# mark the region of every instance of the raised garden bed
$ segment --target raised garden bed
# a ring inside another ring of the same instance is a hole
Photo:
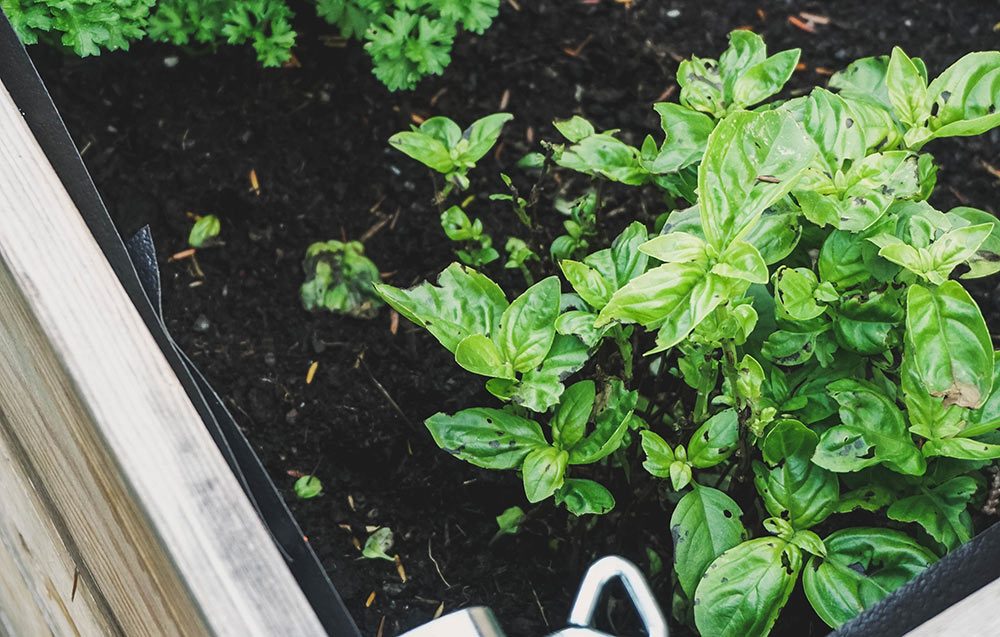
[[[527,137],[554,139],[550,119],[578,112],[627,135],[656,128],[655,115],[646,108],[674,85],[675,56],[717,52],[731,28],[750,24],[775,50],[801,46],[806,67],[792,79],[791,90],[812,85],[856,57],[883,53],[897,43],[939,70],[967,51],[997,48],[993,22],[979,7],[910,2],[904,9],[859,2],[747,5],[706,2],[693,7],[650,2],[565,5],[542,1],[533,6],[503,7],[498,23],[487,35],[459,43],[450,72],[409,94],[390,95],[369,76],[357,50],[324,47],[324,26],[306,22],[296,54],[303,68],[261,72],[247,55],[231,51],[193,59],[153,45],[82,62],[39,49],[32,52],[124,236],[150,222],[164,272],[164,309],[168,328],[220,391],[278,483],[284,485],[297,517],[365,634],[392,635],[428,620],[437,611],[475,603],[493,606],[511,634],[539,634],[561,625],[579,576],[594,557],[617,552],[648,566],[647,546],[669,562],[671,542],[661,506],[640,486],[633,495],[618,489],[616,511],[592,524],[576,524],[561,510],[546,508],[535,514],[522,534],[492,543],[497,513],[524,500],[517,478],[477,471],[441,454],[420,423],[435,411],[455,412],[481,398],[481,384],[459,368],[428,335],[403,322],[392,335],[387,313],[372,322],[305,314],[298,301],[303,249],[315,239],[367,237],[366,251],[400,287],[433,277],[450,261],[450,247],[440,232],[426,171],[386,148],[386,139],[417,116],[445,113],[463,121],[505,108],[517,117],[505,131],[502,150],[474,174],[476,193],[494,192],[494,173],[532,149]],[[996,131],[978,138],[943,142],[935,151],[942,165],[936,202],[943,210],[970,200],[994,213],[1000,183],[982,163],[995,159],[998,137]],[[199,275],[187,261],[168,262],[186,244],[189,211],[223,216],[225,247],[198,252]],[[404,584],[393,564],[358,560],[353,538],[364,539],[369,524],[393,527],[408,579]],[[638,207],[649,220],[661,211],[650,203],[613,190],[602,233],[611,238]],[[774,634],[826,634],[824,626],[805,604],[786,610]],[[295,502],[288,471],[315,472],[326,483],[327,495],[309,502]],[[806,32],[785,19],[803,10],[832,17]],[[1000,322],[990,283],[977,295],[990,326]],[[500,236],[517,221],[500,213],[489,217],[490,230]],[[653,580],[664,600],[670,596],[668,576]],[[253,169],[261,182],[260,196],[250,189],[247,174]],[[307,385],[307,370],[318,360],[317,374]]]

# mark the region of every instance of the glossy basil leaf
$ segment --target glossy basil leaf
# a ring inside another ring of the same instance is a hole
[[[727,48],[719,57],[718,68],[723,81],[723,92],[724,98],[727,103],[733,102],[735,84],[747,70],[766,59],[766,45],[762,37],[748,30],[735,30],[730,32],[728,36],[729,44]]]
[[[677,71],[677,83],[681,88],[679,98],[680,103],[692,109],[706,113],[716,117],[721,117],[725,114],[726,108],[723,95],[722,82],[717,61],[690,56],[691,58],[681,61]]]
[[[994,381],[991,393],[981,407],[969,413],[967,426],[963,434],[969,436],[974,436],[986,434],[1000,427],[1000,354],[994,353],[994,369],[993,373]]]
[[[993,215],[985,211],[968,207],[956,207],[948,212],[947,216],[954,227],[972,226],[987,223],[993,223],[993,228],[990,234],[980,245],[974,254],[965,260],[970,270],[962,274],[960,278],[967,279],[984,277],[1000,272],[1000,224]]]
[[[964,460],[990,460],[1000,458],[1000,445],[962,437],[962,438],[935,439],[926,441],[921,450],[925,457],[939,456]]]
[[[439,413],[427,419],[425,423],[436,443],[444,450],[476,466],[491,469],[510,469],[519,467],[529,452],[540,447],[549,447],[538,423],[501,410],[485,408],[472,408],[450,415]]]
[[[872,57],[862,58],[851,63],[843,70],[834,74],[829,81],[829,88],[838,90],[840,96],[874,103],[889,111],[893,108],[889,98],[886,80],[889,60],[889,56]]]
[[[921,487],[918,494],[898,499],[889,506],[886,513],[890,519],[903,522],[916,522],[932,537],[950,550],[971,539],[973,532],[971,517],[966,509],[971,498],[977,489],[976,481],[970,476],[960,476],[933,487]]]
[[[835,472],[851,472],[881,463],[897,472],[910,475],[922,475],[926,468],[926,464],[910,435],[900,409],[872,384],[851,379],[843,379],[828,385],[828,389],[839,404],[841,423],[823,432],[812,460],[820,466]]]
[[[844,171],[867,155],[870,150],[883,146],[892,147],[899,136],[897,126],[886,109],[842,95],[838,95],[821,88],[815,88],[801,104],[797,110],[803,127],[819,148],[817,159],[821,169],[831,175]]]
[[[536,503],[548,498],[563,486],[568,457],[568,452],[547,446],[532,450],[524,459],[522,467],[522,474],[526,496],[529,502]]]
[[[802,232],[802,228],[799,219],[800,214],[798,210],[787,206],[775,205],[766,209],[757,224],[745,234],[744,240],[756,248],[767,265],[771,265],[780,262],[790,255],[799,242]]]
[[[557,131],[572,143],[577,143],[590,136],[594,135],[596,132],[592,124],[587,120],[579,116],[575,115],[566,120],[554,120],[553,124]]]
[[[617,379],[612,379],[596,399],[594,429],[570,449],[570,464],[589,464],[605,458],[619,448],[628,429],[638,400],[638,392],[626,390],[623,383]]]
[[[875,291],[868,293],[851,293],[843,296],[835,313],[833,323],[838,342],[842,347],[857,353],[871,356],[879,354],[901,343],[901,328],[905,313],[897,293],[890,289],[884,292]]]
[[[615,288],[619,289],[647,270],[648,257],[638,248],[648,240],[648,233],[645,225],[637,221],[632,221],[614,240],[610,249],[610,258],[613,269],[614,275],[606,274],[609,279],[615,283]]]
[[[858,510],[874,512],[887,506],[895,499],[896,495],[890,488],[880,484],[872,484],[842,493],[834,511],[840,513],[847,513]]]
[[[553,276],[547,278],[532,286],[510,304],[502,314],[496,340],[500,349],[515,371],[525,372],[538,366],[544,361],[556,335],[554,324],[559,312],[560,285],[558,278]]]
[[[797,421],[785,420],[778,422],[764,439],[762,448],[764,457],[771,466],[758,462],[753,465],[756,487],[764,501],[765,507],[770,514],[788,522],[794,530],[803,530],[819,524],[834,511],[839,497],[839,483],[835,474],[813,463],[811,459],[819,441],[816,434]]]
[[[830,331],[830,323],[817,320],[809,324],[799,326],[797,330],[778,330],[770,334],[765,341],[761,349],[761,353],[764,358],[778,365],[789,366],[801,365],[811,361],[815,355],[823,364],[829,364],[832,352],[837,348]]]
[[[692,435],[687,447],[687,455],[690,463],[694,468],[705,469],[715,466],[727,459],[736,449],[739,437],[739,420],[735,409],[727,409],[716,414],[704,422]]]
[[[936,556],[907,535],[895,530],[876,528],[849,528],[834,532],[823,541],[828,552],[825,558],[812,557],[805,566],[802,579],[804,591],[810,603],[819,616],[832,628],[838,628],[880,601],[915,577],[936,560]]]
[[[898,47],[894,47],[891,54],[886,73],[886,85],[890,103],[902,122],[910,126],[914,126],[922,124],[930,114],[930,105],[928,101],[928,95],[926,71],[923,75],[915,63]]]
[[[800,56],[800,49],[791,49],[773,55],[761,61],[746,69],[734,83],[732,91],[732,101],[736,106],[745,107],[754,105],[779,92],[789,79],[794,71]]]
[[[929,288],[915,284],[910,287],[907,299],[906,333],[913,357],[912,362],[921,381],[931,395],[945,398],[943,403],[973,408],[980,407],[989,395],[993,384],[993,355],[992,342],[984,319],[976,303],[960,284],[954,281],[948,281],[936,288]]]
[[[994,230],[995,224],[993,222],[959,227],[945,232],[926,247],[915,247],[893,236],[884,234],[870,239],[880,247],[878,255],[911,271],[936,285],[944,283],[954,268],[976,256],[980,247],[990,236]]]
[[[580,172],[597,176],[602,176],[610,180],[629,185],[641,185],[650,181],[651,175],[643,166],[639,150],[625,143],[608,133],[601,133],[588,136],[554,156],[554,159],[558,165]]]
[[[599,314],[597,327],[616,320],[626,323],[639,323],[648,328],[660,328],[657,338],[657,349],[665,349],[678,343],[712,311],[726,299],[726,286],[719,276],[707,272],[705,265],[696,263],[668,263],[657,267],[631,281],[617,292]]]
[[[665,263],[707,263],[708,257],[708,247],[706,242],[701,238],[695,235],[680,231],[675,231],[666,234],[662,234],[646,242],[639,246],[639,251],[645,254]]]
[[[455,123],[445,118],[436,117],[426,120],[418,130],[400,132],[393,135],[388,141],[391,146],[415,160],[442,174],[446,174],[454,170],[456,166],[450,153],[450,147],[458,142],[461,137],[461,131]],[[449,128],[448,123],[454,127],[453,131]],[[457,131],[457,136],[451,133]]]
[[[815,295],[819,282],[814,272],[806,268],[783,268],[778,270],[774,277],[775,297],[778,307],[790,318],[797,321],[807,321],[822,315],[825,311],[825,306],[818,303]]]
[[[744,241],[737,240],[731,242],[720,256],[718,261],[712,268],[712,272],[723,277],[752,283],[763,284],[768,282],[768,270],[764,259],[754,246]]]
[[[789,113],[776,111],[737,112],[723,120],[710,135],[705,155],[698,172],[699,203],[703,229],[709,243],[720,249],[751,230],[765,210],[789,192],[816,153],[815,145]]]
[[[704,153],[708,138],[714,126],[712,119],[704,114],[678,104],[663,102],[654,104],[653,108],[660,117],[661,126],[666,136],[664,142],[657,155],[646,167],[651,173],[660,174],[675,172],[700,161]]]
[[[555,494],[556,503],[565,506],[568,511],[576,516],[591,515],[602,515],[612,510],[616,503],[612,494],[602,485],[594,481],[585,479],[574,479],[566,478],[562,487]]]
[[[922,383],[913,364],[911,346],[906,347],[900,369],[900,382],[910,424],[910,431],[927,439],[950,438],[962,432],[967,410],[956,405],[945,405],[943,398],[931,396]]]
[[[456,362],[465,369],[476,374],[492,377],[514,379],[513,370],[492,340],[481,334],[474,334],[467,337],[460,342],[455,351]]]
[[[513,115],[506,113],[496,113],[484,117],[471,124],[462,134],[463,139],[467,140],[468,145],[460,154],[461,160],[467,164],[473,164],[487,154],[497,141],[505,123],[513,119]]]
[[[929,86],[928,93],[935,106],[928,125],[935,137],[978,135],[1000,125],[1000,51],[968,53],[939,75]]]
[[[560,262],[560,266],[566,279],[577,293],[592,307],[597,310],[602,309],[610,299],[615,290],[612,282],[608,281],[602,274],[592,267],[584,263],[567,259]]]
[[[502,290],[489,278],[471,269],[454,263],[440,274],[437,286],[425,282],[407,291],[384,284],[375,284],[375,290],[386,302],[403,316],[428,331],[449,351],[454,352],[460,342],[472,334],[491,336],[497,332],[501,315],[509,306]]]
[[[595,346],[606,333],[606,328],[599,329],[593,326],[597,319],[597,314],[578,310],[571,310],[560,315],[556,320],[555,327],[558,335],[575,335],[589,347]]]
[[[565,388],[562,380],[585,365],[590,355],[588,346],[575,336],[561,335],[557,334],[547,355],[540,368],[530,370],[523,375],[520,381],[505,386],[495,382],[497,378],[487,382],[487,389],[499,398],[512,401],[533,411],[542,413],[558,403]]]
[[[565,390],[558,408],[550,424],[552,428],[553,438],[559,447],[566,448],[571,448],[583,438],[594,404],[596,396],[596,387],[593,380],[584,380],[573,384]]]
[[[642,448],[646,456],[643,466],[651,475],[662,478],[670,478],[670,466],[677,460],[672,447],[660,435],[650,430],[644,430],[640,432]]]
[[[802,556],[799,548],[782,539],[767,537],[747,541],[725,552],[710,565],[695,594],[695,617],[696,625],[701,634],[716,637],[763,637],[769,633],[793,589],[802,565]]]
[[[680,586],[689,597],[693,597],[699,582],[709,565],[726,551],[738,545],[749,536],[741,521],[743,513],[735,501],[721,491],[694,483],[692,490],[682,497],[675,508],[670,520],[670,528],[674,544],[675,568]]]

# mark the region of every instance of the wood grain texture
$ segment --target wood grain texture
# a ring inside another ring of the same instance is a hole
[[[0,635],[288,635],[298,637],[324,634],[319,623],[184,392],[4,88],[0,85],[0,630]]]
[[[1000,579],[992,582],[908,633],[905,637],[997,637],[1000,633]]]

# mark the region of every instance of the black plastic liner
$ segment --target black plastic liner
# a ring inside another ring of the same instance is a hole
[[[190,397],[217,445],[265,524],[304,593],[328,633],[336,637],[360,637],[361,634],[269,476],[218,395],[168,334],[161,316],[159,274],[151,235],[146,227],[123,243],[44,85],[6,18],[0,13],[0,77],[139,312]],[[966,545],[953,552],[882,602],[832,634],[831,637],[900,637],[1000,576],[1000,525],[993,525]]]

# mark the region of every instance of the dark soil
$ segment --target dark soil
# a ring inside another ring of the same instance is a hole
[[[479,380],[461,370],[436,342],[404,321],[393,336],[387,309],[371,322],[305,313],[297,300],[302,253],[311,241],[366,237],[366,249],[390,281],[402,287],[435,275],[453,258],[431,202],[433,183],[423,168],[388,148],[385,140],[417,116],[448,114],[463,124],[505,106],[517,119],[505,129],[502,148],[474,172],[472,215],[481,216],[498,243],[517,227],[508,209],[485,198],[500,189],[499,168],[530,184],[512,164],[541,139],[555,139],[549,121],[578,112],[634,141],[658,127],[650,105],[673,87],[678,56],[717,56],[730,29],[745,25],[763,34],[772,50],[801,46],[806,67],[793,77],[793,90],[824,83],[827,73],[860,56],[887,53],[895,43],[924,58],[934,72],[969,51],[1000,48],[1000,7],[993,1],[942,2],[666,0],[521,1],[504,3],[498,21],[483,37],[462,36],[444,77],[427,80],[413,93],[389,94],[370,74],[369,61],[356,44],[332,49],[322,39],[334,33],[300,6],[299,69],[262,70],[247,51],[227,48],[213,55],[142,44],[130,51],[82,61],[36,47],[31,51],[122,233],[151,222],[160,252],[168,327],[224,397],[280,487],[365,635],[394,635],[430,619],[441,603],[446,611],[478,603],[493,607],[510,635],[540,635],[563,625],[574,589],[587,565],[597,556],[618,552],[648,568],[647,546],[670,563],[668,518],[641,477],[632,485],[609,481],[619,502],[612,516],[580,523],[548,505],[539,508],[521,534],[492,542],[496,514],[524,500],[516,475],[479,471],[439,451],[421,424],[427,416],[485,401]],[[963,201],[997,213],[1000,182],[982,163],[999,164],[1000,133],[950,142],[932,147],[942,165],[937,205],[946,208]],[[169,262],[168,256],[185,248],[191,212],[221,215],[225,246],[198,251],[199,275],[191,260]],[[392,527],[408,579],[404,584],[390,562],[361,560],[355,546],[375,524]],[[633,215],[647,222],[662,211],[655,200],[613,193],[601,219],[607,237]],[[827,631],[803,604],[786,611],[777,633],[802,637]],[[291,491],[294,471],[317,473],[326,486],[325,496],[300,503]],[[802,10],[830,17],[807,33],[786,19]],[[1000,327],[1000,305],[992,302],[993,284],[978,287],[990,324]],[[664,603],[670,600],[670,580],[662,575],[653,580]],[[248,187],[251,168],[260,177],[259,197]],[[490,272],[517,288],[517,280],[495,266]],[[558,227],[557,215],[542,208],[548,230]],[[305,374],[313,361],[320,363],[314,380],[307,386]]]

